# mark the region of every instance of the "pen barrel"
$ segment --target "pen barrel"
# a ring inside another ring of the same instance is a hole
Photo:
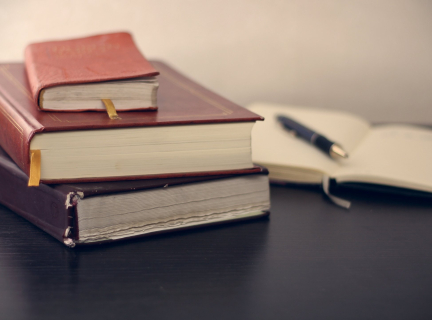
[[[332,146],[335,143],[320,135],[318,135],[314,141],[311,141],[316,147],[325,152],[329,154]]]
[[[295,121],[289,118],[283,116],[279,116],[278,119],[288,131],[294,131],[297,135],[310,142],[315,132],[307,128]]]

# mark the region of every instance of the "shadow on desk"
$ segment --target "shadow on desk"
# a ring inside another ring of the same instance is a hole
[[[410,207],[432,207],[432,193],[394,187],[363,183],[343,183],[336,184],[335,181],[331,181],[330,188],[331,194],[353,202],[364,202],[373,203],[379,205],[400,205]],[[288,190],[292,189],[301,190],[318,194],[322,194],[323,198],[328,200],[327,196],[324,193],[321,185],[315,185],[277,182],[272,184],[275,188],[280,187],[284,187]],[[333,204],[330,200],[328,202]]]

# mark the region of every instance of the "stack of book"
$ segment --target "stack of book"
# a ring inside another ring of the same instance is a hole
[[[148,62],[137,50],[129,34],[118,33],[75,40],[57,41],[30,45],[26,50],[26,63],[0,64],[0,187],[0,202],[69,246],[110,241],[209,224],[267,216],[270,208],[267,171],[262,167],[254,166],[251,159],[251,129],[255,122],[263,118],[211,92],[180,74],[162,62]]]

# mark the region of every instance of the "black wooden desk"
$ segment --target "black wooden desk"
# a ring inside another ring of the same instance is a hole
[[[432,200],[415,201],[398,197],[348,194],[354,205],[349,212],[330,203],[316,190],[272,187],[272,210],[271,219],[203,229],[114,244],[70,250],[4,207],[0,206],[0,315],[1,319],[246,319],[392,319],[432,319]]]

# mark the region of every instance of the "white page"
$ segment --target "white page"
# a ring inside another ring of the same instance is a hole
[[[331,175],[335,171],[339,168],[341,162],[346,160],[335,161],[322,151],[300,138],[291,135],[276,121],[276,116],[280,114],[289,117],[322,134],[331,140],[340,143],[348,153],[352,152],[360,142],[368,133],[370,126],[366,121],[356,116],[339,111],[325,110],[311,108],[291,107],[265,103],[257,103],[250,106],[249,109],[254,112],[265,117],[265,121],[256,123],[252,131],[252,154],[253,162],[260,164],[267,165],[285,166],[323,172]]]
[[[384,125],[373,128],[359,146],[352,154],[349,160],[344,162],[334,175],[333,175],[339,183],[344,181],[374,183],[415,189],[419,190],[432,192],[432,130],[419,127],[404,125]]]

